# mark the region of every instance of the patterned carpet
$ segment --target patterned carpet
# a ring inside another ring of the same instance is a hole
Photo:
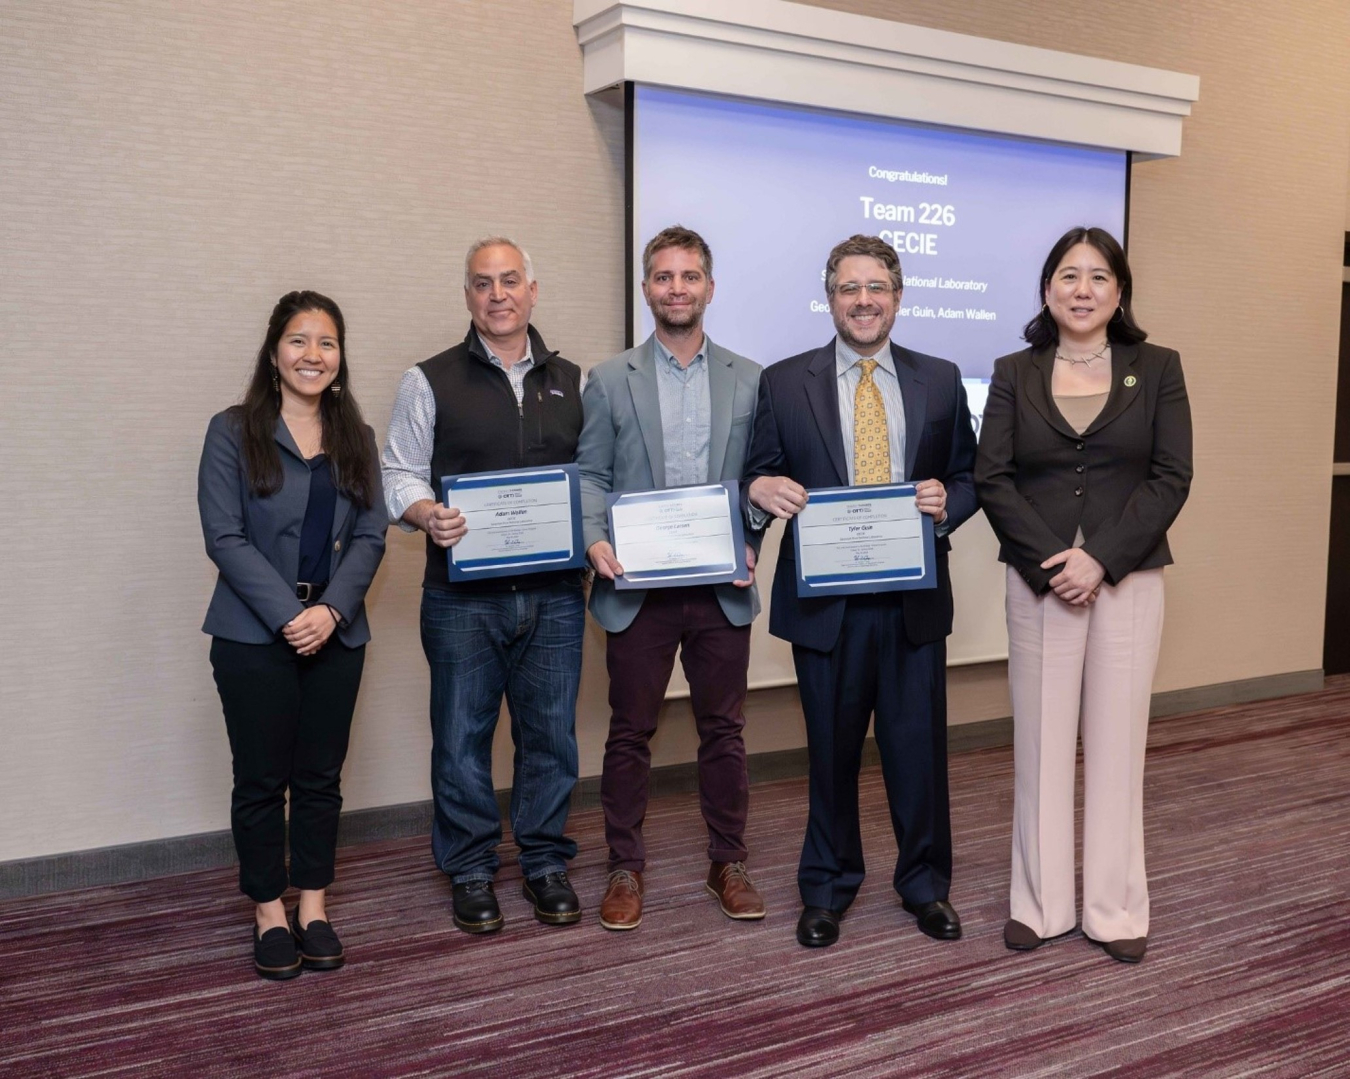
[[[254,978],[249,959],[249,908],[227,870],[0,904],[0,1076],[380,1076],[773,1077],[1350,1076],[1350,679],[1336,679],[1322,693],[1168,719],[1151,730],[1146,800],[1153,931],[1147,960],[1137,968],[1116,964],[1078,935],[1030,954],[1010,954],[1000,943],[1008,883],[1012,752],[1001,748],[958,754],[951,766],[957,865],[953,899],[966,924],[964,941],[938,944],[920,935],[887,886],[893,853],[878,770],[864,775],[864,835],[873,871],[834,948],[811,952],[796,945],[794,871],[804,817],[804,780],[758,785],[752,791],[751,867],[771,907],[763,923],[731,923],[703,892],[702,840],[695,795],[665,798],[651,808],[648,911],[639,931],[613,935],[597,925],[604,856],[598,809],[574,814],[573,829],[583,847],[572,874],[588,910],[580,926],[548,929],[530,919],[513,862],[498,878],[508,926],[492,938],[468,938],[449,923],[449,884],[431,868],[425,841],[402,841],[345,849],[330,909],[349,949],[347,969],[276,984]]]

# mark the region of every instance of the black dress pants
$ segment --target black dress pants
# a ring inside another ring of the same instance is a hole
[[[283,639],[264,645],[245,644],[214,637],[210,655],[215,680],[221,699],[233,757],[232,830],[240,865],[240,890],[258,903],[278,899],[287,888],[285,799],[289,787],[291,864],[289,883],[300,889],[323,889],[333,881],[337,829],[341,805],[340,778],[364,662],[365,645],[347,649],[334,637],[314,656],[300,656]]]
[[[859,813],[859,773],[866,732],[872,718],[897,848],[893,885],[899,896],[915,904],[948,899],[952,867],[952,847],[948,804],[945,639],[915,647],[905,636],[902,602],[895,593],[849,596],[839,640],[829,653],[794,645],[793,652],[807,732],[809,761],[809,818],[797,877],[803,905],[846,911],[865,877]]]

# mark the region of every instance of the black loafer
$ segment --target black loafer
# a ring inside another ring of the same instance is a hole
[[[1005,925],[1003,935],[1005,945],[1009,950],[1020,951],[1032,951],[1040,946],[1046,941],[1023,923],[1014,919],[1009,919]]]
[[[839,940],[840,914],[826,908],[806,907],[799,918],[796,933],[799,944],[806,947],[828,947]]]
[[[1134,938],[1109,941],[1092,941],[1101,946],[1109,957],[1117,961],[1130,964],[1136,964],[1142,961],[1145,955],[1147,946],[1147,937]]]
[[[563,870],[549,872],[524,880],[522,887],[523,895],[533,906],[536,919],[544,924],[563,925],[577,923],[582,915],[579,899]]]
[[[286,980],[298,976],[302,969],[301,959],[297,952],[294,938],[288,928],[275,927],[260,935],[255,923],[253,934],[255,971],[260,977],[270,980]]]
[[[336,970],[344,965],[345,957],[341,942],[329,922],[316,919],[301,927],[298,907],[292,914],[292,931],[295,938],[299,955],[304,969],[314,971]]]
[[[477,934],[494,932],[501,928],[504,921],[494,892],[493,883],[487,880],[472,880],[453,885],[452,893],[453,921],[458,928],[468,933]]]
[[[959,916],[949,902],[942,900],[916,904],[902,898],[902,906],[908,912],[915,915],[918,927],[925,935],[938,940],[959,940],[962,934]]]

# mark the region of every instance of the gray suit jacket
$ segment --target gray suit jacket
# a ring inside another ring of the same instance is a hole
[[[257,499],[250,490],[244,470],[238,419],[228,411],[214,415],[208,428],[198,473],[198,503],[207,554],[221,571],[202,629],[206,633],[242,643],[263,644],[274,640],[282,627],[305,608],[296,595],[301,529],[309,497],[310,471],[284,422],[278,419],[276,433],[283,474],[282,486],[274,495]],[[335,636],[347,647],[357,647],[370,639],[363,599],[384,554],[387,523],[373,431],[367,427],[374,479],[372,506],[366,510],[356,505],[339,489],[335,503],[329,583],[321,600],[343,615]]]
[[[665,488],[663,433],[656,377],[656,350],[653,337],[644,343],[590,369],[583,395],[584,425],[576,453],[580,474],[585,547],[610,538],[605,494],[612,492],[653,490]],[[710,342],[707,357],[711,411],[709,474],[711,481],[741,481],[754,420],[761,366]],[[617,591],[612,582],[596,575],[588,607],[599,624],[609,632],[620,632],[631,624],[646,597],[644,590]],[[720,604],[732,625],[748,625],[761,608],[756,586],[744,589],[725,583],[714,587]],[[747,526],[746,538],[757,551],[763,533],[753,534]]]

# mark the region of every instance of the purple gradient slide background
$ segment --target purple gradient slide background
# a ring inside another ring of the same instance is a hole
[[[1050,245],[1074,224],[1097,224],[1122,237],[1127,167],[1125,154],[641,87],[636,88],[635,149],[635,265],[640,278],[640,248],[658,230],[675,222],[700,231],[713,249],[716,292],[705,323],[716,342],[765,364],[827,343],[835,333],[828,311],[811,311],[813,301],[824,304],[822,269],[831,246],[852,234],[895,229],[936,235],[937,255],[900,253],[905,275],[989,282],[985,293],[907,286],[892,337],[906,346],[956,361],[966,379],[988,379],[995,357],[1021,348],[1020,329],[1040,305],[1035,299],[1037,276]],[[954,225],[905,224],[864,218],[861,195],[891,204],[937,203],[954,207]],[[946,186],[870,178],[870,167],[948,175]],[[997,320],[981,321],[915,317],[914,308],[993,310]],[[652,332],[652,318],[639,292],[637,341]]]

